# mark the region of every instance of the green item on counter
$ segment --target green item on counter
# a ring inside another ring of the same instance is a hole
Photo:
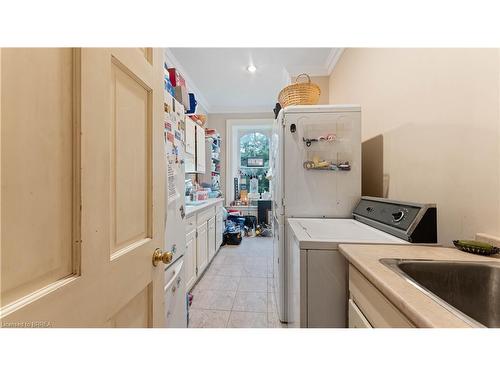
[[[453,243],[457,249],[467,252],[475,254],[484,255],[491,255],[499,253],[500,249],[490,244],[483,242],[471,240],[454,240]]]

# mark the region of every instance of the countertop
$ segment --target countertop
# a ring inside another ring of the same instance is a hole
[[[453,248],[411,245],[373,245],[341,244],[340,251],[354,267],[360,271],[368,280],[410,320],[418,327],[451,328],[465,328],[473,326],[446,309],[412,285],[392,270],[379,261],[384,258],[411,259],[475,261],[481,261],[500,262],[500,256],[487,257],[465,253]]]
[[[202,204],[194,206],[192,205],[187,205],[186,203],[186,207],[185,211],[186,217],[190,217],[196,213],[208,208],[220,202],[224,202],[224,198],[209,198]]]

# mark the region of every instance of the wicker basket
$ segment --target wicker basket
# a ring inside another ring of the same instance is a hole
[[[278,97],[278,101],[283,108],[287,106],[294,105],[313,105],[318,103],[321,92],[320,87],[316,84],[311,82],[309,75],[305,74],[301,74],[296,78],[296,82],[287,86],[281,90]],[[298,79],[303,76],[308,78],[308,82],[298,82]]]

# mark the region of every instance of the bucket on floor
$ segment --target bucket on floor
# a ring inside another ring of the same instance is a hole
[[[242,240],[241,228],[237,227],[236,226],[236,230],[232,231],[226,231],[223,236],[223,244],[226,245],[240,245]]]

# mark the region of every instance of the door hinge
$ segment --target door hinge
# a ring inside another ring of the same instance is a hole
[[[196,275],[198,275],[198,268],[197,266],[195,271]]]
[[[284,116],[283,116],[281,121],[283,129],[285,126],[285,121]]]
[[[281,202],[283,207],[285,207],[285,199],[286,198],[282,197]]]

